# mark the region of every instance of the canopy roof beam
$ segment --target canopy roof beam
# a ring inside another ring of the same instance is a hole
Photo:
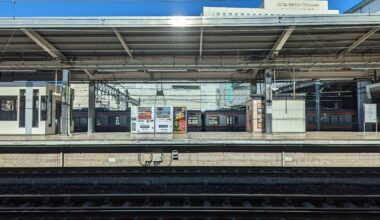
[[[66,56],[61,53],[58,49],[49,42],[37,32],[29,29],[22,28],[21,30],[32,40],[50,55],[54,58],[58,59],[56,60],[64,61],[68,60]],[[90,71],[86,69],[82,70],[91,78],[93,78],[95,73],[94,71]]]
[[[67,60],[66,56],[64,55],[55,47],[37,32],[33,30],[22,28],[21,30],[32,40],[52,57],[57,59],[58,60]]]
[[[295,26],[290,26],[289,28],[285,29],[277,40],[273,47],[272,48],[271,52],[267,55],[266,60],[275,58],[279,53],[291,35],[295,29]]]
[[[88,75],[90,79],[93,79],[95,76],[95,71],[90,71],[87,69],[82,70]]]
[[[203,27],[201,27],[200,32],[200,41],[199,56],[199,60],[202,60],[203,46]]]
[[[122,45],[124,49],[131,58],[133,59],[133,55],[131,50],[129,48],[126,41],[125,40],[121,33],[115,28],[113,28],[113,30],[119,40]]]
[[[365,41],[372,36],[378,31],[380,30],[380,26],[379,26],[372,28],[372,29],[356,41],[350,46],[344,50],[340,52],[337,56],[337,58],[340,58],[348,54],[349,53]]]

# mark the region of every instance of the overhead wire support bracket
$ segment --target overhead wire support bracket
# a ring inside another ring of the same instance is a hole
[[[113,97],[116,101],[121,102],[129,103],[133,105],[138,106],[140,105],[140,99],[135,99],[131,97],[130,97],[129,93],[120,91],[120,90],[105,82],[101,81],[99,82],[97,82],[97,89]]]

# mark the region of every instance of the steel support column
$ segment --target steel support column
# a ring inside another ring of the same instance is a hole
[[[316,99],[315,103],[316,121],[316,131],[320,131],[321,127],[321,115],[320,106],[321,108],[320,99],[320,81],[318,80],[319,81],[315,81],[315,99]]]
[[[25,93],[25,119],[24,117],[25,123],[25,134],[32,134],[33,120],[33,86],[32,82],[27,82],[27,85]]]
[[[61,116],[61,123],[60,133],[63,135],[69,135],[70,133],[71,118],[71,114],[70,114],[72,106],[69,104],[71,103],[70,96],[71,98],[70,91],[70,71],[68,70],[63,70],[62,73],[63,93],[62,107]]]
[[[272,134],[272,86],[273,70],[269,69],[265,70],[265,126],[266,134]]]
[[[90,134],[95,132],[95,128],[96,118],[95,113],[96,115],[95,107],[96,109],[95,102],[95,81],[91,80],[89,83],[89,87],[88,92],[89,90],[88,99],[88,133]]]
[[[357,82],[357,110],[358,130],[360,131],[364,131],[364,104],[366,103],[370,103],[370,99],[367,96],[366,90],[366,86],[371,84],[371,81],[368,79],[358,79]]]

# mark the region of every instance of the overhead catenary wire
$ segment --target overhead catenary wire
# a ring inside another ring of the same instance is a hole
[[[0,60],[2,59],[4,54],[11,42],[16,31],[17,30],[14,30],[9,38],[2,51],[0,56]]]
[[[47,2],[52,3],[79,2],[251,2],[251,0],[0,0],[0,2]]]

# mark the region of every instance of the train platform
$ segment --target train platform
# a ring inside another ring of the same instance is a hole
[[[0,147],[15,147],[19,146],[42,147],[66,146],[77,147],[75,146],[98,147],[104,147],[119,146],[123,147],[134,146],[224,146],[371,146],[380,147],[380,133],[346,132],[309,132],[300,134],[296,133],[278,134],[269,135],[265,134],[255,134],[244,132],[194,132],[185,134],[142,134],[120,133],[95,133],[91,134],[83,133],[73,133],[72,136],[53,135],[21,136],[0,136]]]
[[[239,166],[248,167],[252,166],[279,167],[380,167],[380,134],[356,132],[310,132],[303,134],[280,134],[268,135],[264,134],[209,132],[199,133],[195,132],[184,135],[153,134],[137,135],[126,133],[75,133],[70,136],[53,135],[43,136],[0,136],[0,167],[121,167],[156,166],[156,163],[144,161],[148,158],[159,158],[159,166],[198,167],[206,167],[215,166],[220,167]],[[177,160],[173,159],[173,152],[177,152]]]

